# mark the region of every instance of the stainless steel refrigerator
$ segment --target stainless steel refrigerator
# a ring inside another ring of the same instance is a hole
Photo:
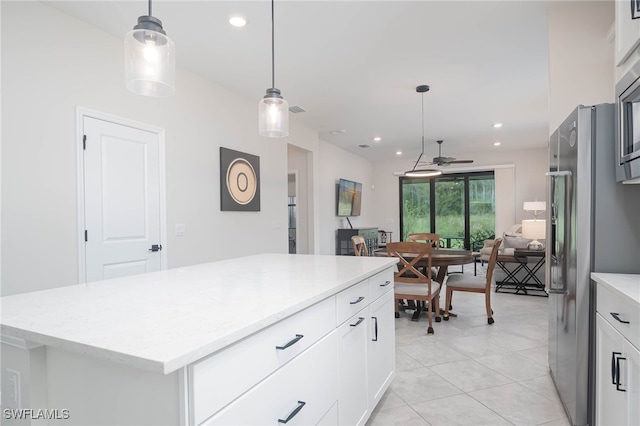
[[[593,106],[578,106],[552,135],[549,142],[550,170],[548,174],[546,272],[549,294],[549,365],[552,377],[570,421],[574,425],[593,424],[595,392],[595,283],[590,280],[590,272],[640,273],[640,185],[623,185],[616,182],[615,171],[614,125],[615,121],[613,103]]]

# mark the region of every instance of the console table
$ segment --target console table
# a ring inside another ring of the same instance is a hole
[[[535,275],[545,264],[545,250],[536,251],[523,249],[515,249],[513,255],[503,254],[499,254],[497,258],[496,265],[505,272],[506,276],[503,281],[496,281],[496,293],[503,289],[516,294],[520,294],[542,296],[548,296],[544,283]],[[523,279],[516,277],[521,270],[525,272]],[[529,258],[535,259],[535,263],[531,268],[529,265]],[[512,270],[508,265],[517,265]]]
[[[371,256],[378,247],[378,227],[373,228],[337,229],[336,255],[354,255],[353,245],[352,247],[351,237],[355,235],[359,235],[363,237],[368,251]]]

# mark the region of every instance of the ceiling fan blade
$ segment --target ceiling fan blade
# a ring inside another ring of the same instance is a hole
[[[446,163],[451,164],[459,164],[468,163],[472,163],[475,161],[473,160],[453,160]]]

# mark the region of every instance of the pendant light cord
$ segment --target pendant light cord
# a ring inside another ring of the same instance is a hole
[[[152,16],[152,0],[149,0],[148,3],[148,7],[149,11],[148,15],[151,16]]]
[[[271,13],[272,35],[272,88],[275,88],[275,58],[274,27],[274,0],[272,0],[271,3]]]

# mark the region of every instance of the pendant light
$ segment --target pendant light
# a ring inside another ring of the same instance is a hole
[[[151,0],[148,0],[148,15],[138,17],[138,23],[131,31],[126,34],[124,42],[125,61],[125,79],[127,89],[137,94],[147,96],[164,97],[173,95],[175,90],[175,47],[173,42],[166,34],[159,19],[152,16]]]
[[[437,176],[442,174],[442,170],[432,169],[419,169],[417,168],[421,160],[424,155],[424,93],[429,91],[430,87],[427,85],[421,85],[416,87],[416,92],[421,93],[422,95],[422,149],[421,153],[415,163],[413,169],[404,173],[405,177],[415,178],[424,177],[430,177]]]
[[[272,87],[266,90],[266,95],[259,101],[259,135],[269,137],[285,137],[289,135],[289,115],[288,102],[282,97],[279,89],[275,88],[275,64],[274,31],[274,0],[271,0],[272,48]]]

